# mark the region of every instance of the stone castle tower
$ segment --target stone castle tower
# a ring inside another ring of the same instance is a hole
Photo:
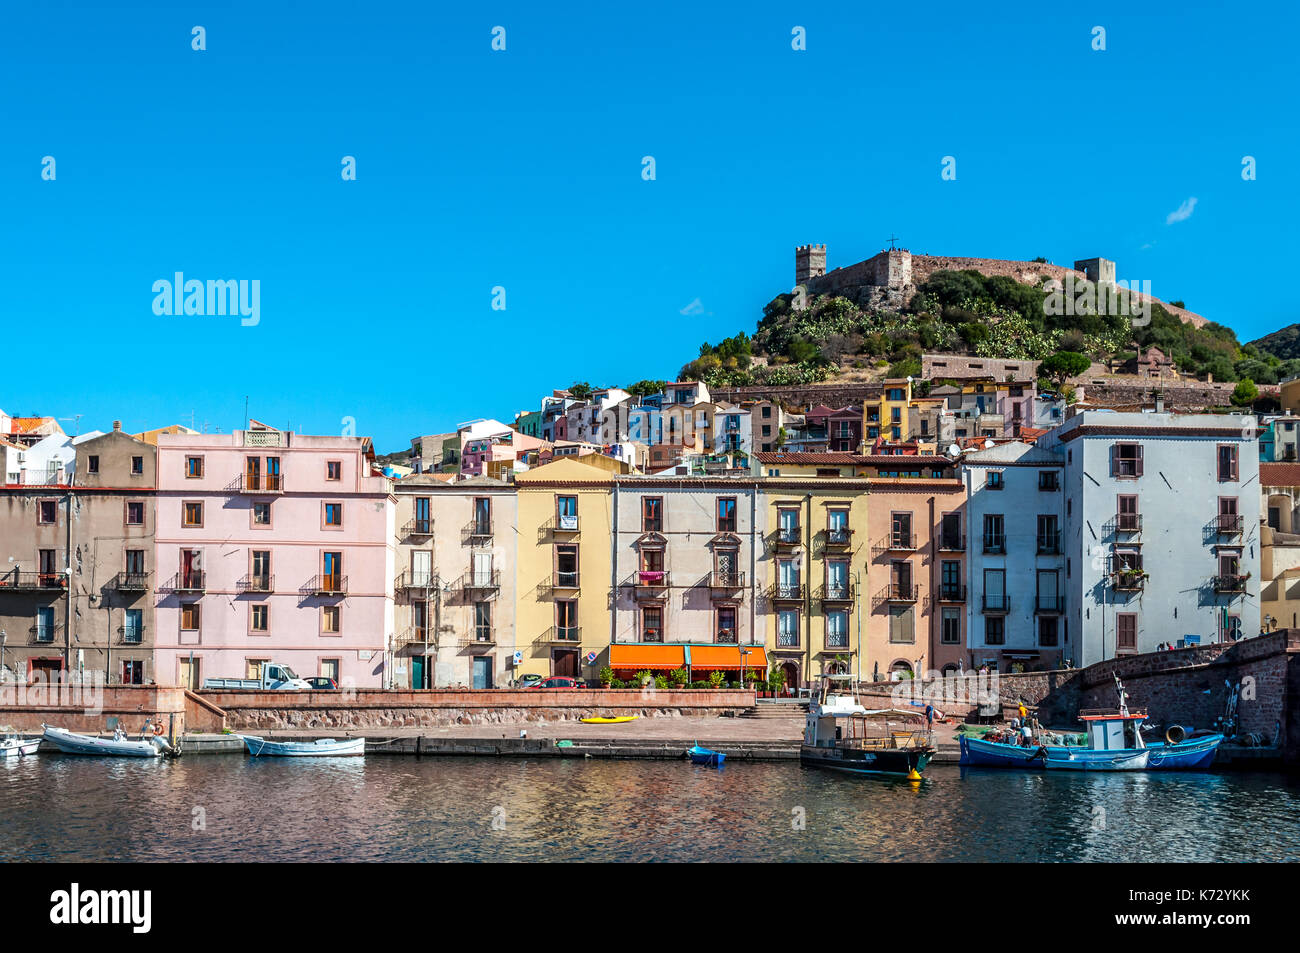
[[[805,245],[796,247],[795,276],[795,285],[807,285],[810,279],[826,275],[826,247],[824,243],[820,245]]]

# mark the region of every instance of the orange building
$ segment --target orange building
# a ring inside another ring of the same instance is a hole
[[[964,488],[958,479],[885,479],[870,479],[868,588],[870,612],[865,631],[863,677],[912,677],[930,670],[955,671],[964,654],[965,545]]]

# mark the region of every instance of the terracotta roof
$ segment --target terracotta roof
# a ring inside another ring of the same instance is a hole
[[[1260,485],[1265,486],[1285,487],[1300,486],[1300,463],[1286,463],[1264,462],[1259,464],[1260,476]]]
[[[1026,443],[1034,443],[1040,437],[1048,433],[1049,429],[1045,428],[1041,428],[1022,426],[1020,432],[1020,439]]]
[[[36,417],[15,417],[11,418],[11,432],[16,434],[27,433],[31,432],[48,422],[53,421],[54,417],[42,416]]]

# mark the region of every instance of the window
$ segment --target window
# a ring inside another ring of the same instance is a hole
[[[331,481],[341,481],[341,461],[327,461],[326,466],[326,480]]]
[[[264,633],[269,631],[269,606],[266,604],[254,604],[250,606],[250,630],[254,632],[259,632]]]
[[[556,496],[556,525],[558,529],[569,531],[578,530],[578,500],[577,496],[568,495]]]
[[[98,474],[100,470],[99,461],[100,459],[98,455],[91,455],[88,457],[87,470],[89,474]]]
[[[664,637],[663,628],[663,612],[660,606],[647,606],[642,609],[641,641],[658,643],[663,642]]]
[[[1136,613],[1118,613],[1116,617],[1117,651],[1121,653],[1137,653],[1137,621],[1138,617]]]
[[[57,501],[53,500],[40,500],[38,506],[38,524],[52,524],[56,522],[57,516]]]
[[[791,544],[800,542],[799,512],[798,508],[778,508],[778,538],[781,543]]]
[[[795,610],[783,609],[778,614],[777,648],[799,648],[799,612]]]
[[[324,504],[324,522],[325,526],[341,527],[343,519],[342,512],[342,503],[334,502]]]
[[[491,602],[479,601],[474,604],[474,626],[475,640],[481,642],[492,641]]]
[[[1040,491],[1054,491],[1059,489],[1059,475],[1058,471],[1040,471],[1038,475],[1038,487]]]
[[[717,501],[717,513],[716,532],[737,532],[737,502],[735,497],[720,497]]]
[[[914,611],[912,606],[894,606],[889,607],[889,642],[910,644],[915,642],[914,619]]]
[[[1037,553],[1042,554],[1059,554],[1061,550],[1060,532],[1058,518],[1055,514],[1040,514],[1037,518]]]
[[[126,512],[125,521],[127,525],[144,525],[144,503],[141,501],[128,501],[126,504]]]
[[[890,543],[892,549],[913,549],[912,522],[912,514],[908,512],[892,512],[891,517],[891,534]]]
[[[961,550],[961,519],[959,513],[946,513],[942,515],[940,535],[941,543],[941,549],[950,550]]]
[[[192,603],[184,603],[181,607],[181,630],[186,631],[197,631],[200,627],[200,604],[196,602]]]
[[[1123,532],[1135,532],[1141,529],[1141,523],[1138,511],[1138,495],[1118,495],[1117,500],[1117,528]]]
[[[143,611],[139,609],[126,609],[124,614],[123,637],[123,642],[127,644],[139,644],[143,637]]]
[[[737,610],[734,606],[719,607],[716,615],[715,642],[734,644],[738,643],[737,630]]]
[[[1004,516],[1000,514],[985,514],[984,519],[983,542],[983,552],[988,553],[1005,553],[1006,544],[1004,526]]]
[[[1112,476],[1119,478],[1136,478],[1143,475],[1143,448],[1140,444],[1128,443],[1117,443],[1112,446]]]
[[[1058,643],[1058,628],[1060,620],[1058,616],[1049,616],[1045,615],[1038,618],[1038,643],[1040,647],[1056,647]]]
[[[556,605],[556,632],[558,639],[566,641],[579,641],[580,633],[577,611],[578,605],[576,600],[557,600]]]
[[[826,648],[849,648],[849,635],[848,614],[847,610],[839,609],[826,612]]]
[[[990,616],[985,618],[985,645],[1000,645],[1005,644],[1005,617],[999,616]]]
[[[143,456],[133,456],[131,459],[131,473],[134,475],[139,475],[143,474]]]
[[[1006,591],[1005,569],[985,569],[983,573],[984,595],[984,608],[993,611],[1006,611],[1008,607],[1008,601]]]
[[[125,556],[126,558],[125,570],[128,574],[141,575],[145,573],[145,555],[144,550],[126,550]]]
[[[201,478],[203,475],[203,457],[199,456],[186,456],[186,478],[190,479]]]
[[[329,634],[337,634],[341,633],[341,607],[337,606],[324,606],[322,609],[322,619],[321,632]]]
[[[190,527],[202,527],[203,523],[203,502],[183,502],[183,526]]]
[[[484,536],[492,535],[492,525],[491,498],[480,497],[474,500],[473,532],[477,535]]]
[[[254,502],[252,505],[252,521],[253,525],[262,526],[271,526],[271,502],[266,502]]]
[[[1234,445],[1219,445],[1217,449],[1217,465],[1218,481],[1223,482],[1238,481],[1238,447]]]
[[[576,588],[579,583],[579,559],[578,546],[574,544],[556,545],[555,556],[555,585],[564,588]]]
[[[947,645],[956,645],[961,643],[961,609],[954,607],[943,607],[941,618],[941,643]]]
[[[122,664],[122,684],[137,685],[142,685],[144,682],[144,664],[142,660],[125,660]]]
[[[1000,490],[1004,488],[1004,475],[1002,471],[989,470],[986,476],[986,488],[990,490]]]

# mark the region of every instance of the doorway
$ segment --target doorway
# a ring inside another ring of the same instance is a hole
[[[557,676],[578,677],[579,673],[579,652],[571,650],[558,650],[554,653],[553,662],[553,675]]]
[[[473,661],[472,684],[473,689],[489,689],[493,687],[492,666],[492,656],[474,656]]]

